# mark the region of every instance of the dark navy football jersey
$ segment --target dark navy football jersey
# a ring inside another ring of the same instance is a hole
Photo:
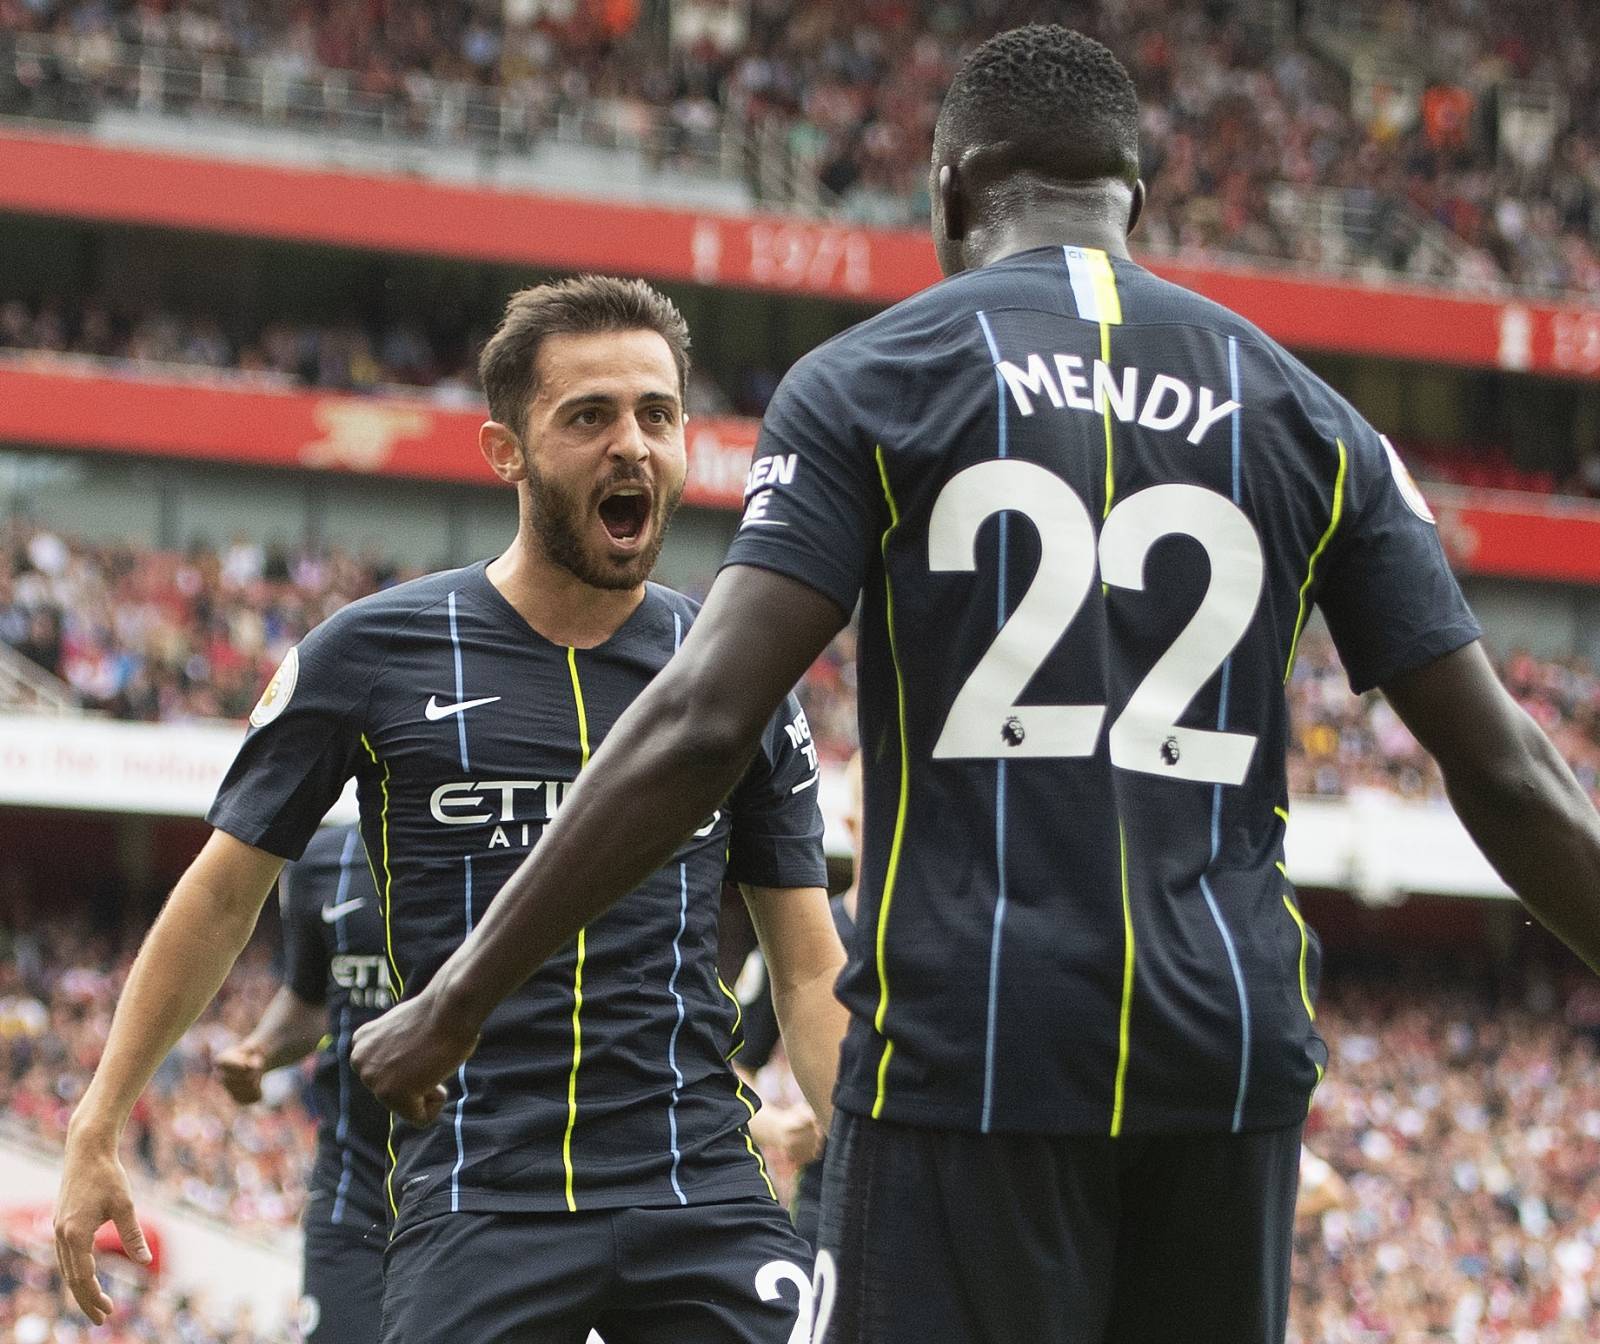
[[[1312,1023],[1318,952],[1284,876],[1286,683],[1308,614],[1320,605],[1357,691],[1380,685],[1478,637],[1421,498],[1390,447],[1352,408],[1260,331],[1229,311],[1098,250],[1036,248],[936,285],[813,351],[790,371],[766,414],[729,563],[768,567],[817,588],[849,612],[862,599],[858,707],[866,770],[866,843],[857,947],[840,990],[853,1011],[838,1099],[846,1109],[905,1122],[988,1131],[1110,1133],[1274,1127],[1302,1118],[1326,1056]]]
[[[318,830],[299,861],[285,867],[280,877],[279,892],[284,949],[283,981],[299,999],[328,1008],[328,1037],[316,1060],[312,1084],[318,1123],[317,1153],[309,1188],[307,1217],[360,1228],[382,1223],[387,1215],[382,1188],[387,1166],[388,1112],[356,1078],[350,1059],[354,1031],[393,1005],[381,907],[358,828],[351,826]]]
[[[745,1127],[756,1105],[726,1062],[738,1045],[739,1007],[716,973],[718,918],[723,879],[771,887],[821,886],[825,878],[815,752],[803,713],[792,698],[773,720],[742,783],[663,868],[588,927],[490,1015],[476,1051],[450,1082],[440,1122],[421,1129],[394,1122],[390,1206],[400,1223],[438,1211],[530,1211],[681,1204],[772,1194]],[[296,855],[350,775],[357,779],[362,831],[385,914],[386,953],[399,997],[416,993],[467,935],[532,845],[618,717],[673,653],[693,621],[695,603],[655,584],[613,637],[591,650],[557,646],[537,635],[490,583],[481,564],[415,581],[349,605],[308,635],[273,678],[211,812],[213,825],[275,854]]]

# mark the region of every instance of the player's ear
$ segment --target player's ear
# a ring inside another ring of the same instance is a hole
[[[497,421],[489,420],[480,427],[479,444],[482,455],[497,477],[508,483],[519,483],[527,478],[527,461],[520,438],[512,429]]]
[[[1142,214],[1146,200],[1146,188],[1143,180],[1135,180],[1132,191],[1132,197],[1129,210],[1126,232],[1131,235],[1137,226]]]
[[[956,167],[946,162],[937,169],[935,189],[940,208],[940,216],[943,236],[954,244],[964,240],[968,231],[967,208],[964,187]]]

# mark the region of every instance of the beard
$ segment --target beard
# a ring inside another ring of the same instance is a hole
[[[645,582],[654,568],[666,536],[668,526],[683,494],[683,481],[668,495],[653,493],[649,541],[639,552],[623,557],[602,550],[589,531],[600,499],[615,485],[648,482],[643,472],[622,470],[601,481],[586,499],[544,476],[526,459],[532,533],[548,558],[591,587],[615,591],[631,589]]]

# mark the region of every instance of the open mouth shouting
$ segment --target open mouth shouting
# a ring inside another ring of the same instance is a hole
[[[641,482],[629,481],[608,488],[598,504],[598,513],[601,524],[614,547],[627,552],[636,551],[645,539],[651,518],[653,500],[649,486]]]

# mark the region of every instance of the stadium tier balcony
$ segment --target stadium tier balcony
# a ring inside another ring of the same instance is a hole
[[[774,207],[892,227],[926,218],[926,165],[937,102],[965,51],[1003,20],[1033,17],[1027,6],[851,4],[817,0],[791,8],[686,0],[631,15],[626,6],[532,9],[526,21],[507,23],[501,6],[398,6],[376,12],[267,3],[229,8],[177,5],[161,10],[65,2],[9,6],[0,36],[0,115],[87,128],[104,139],[240,157],[404,171],[463,181],[661,200],[705,208]],[[1122,5],[1074,3],[1058,14],[1113,45],[1143,92],[1146,174],[1154,187],[1141,242],[1151,255],[1254,257],[1304,268],[1543,293],[1600,292],[1600,140],[1590,115],[1599,32],[1593,8],[1575,0],[1468,7],[1445,0],[1307,4],[1298,30],[1286,0],[1246,0],[1202,7],[1144,0]]]

